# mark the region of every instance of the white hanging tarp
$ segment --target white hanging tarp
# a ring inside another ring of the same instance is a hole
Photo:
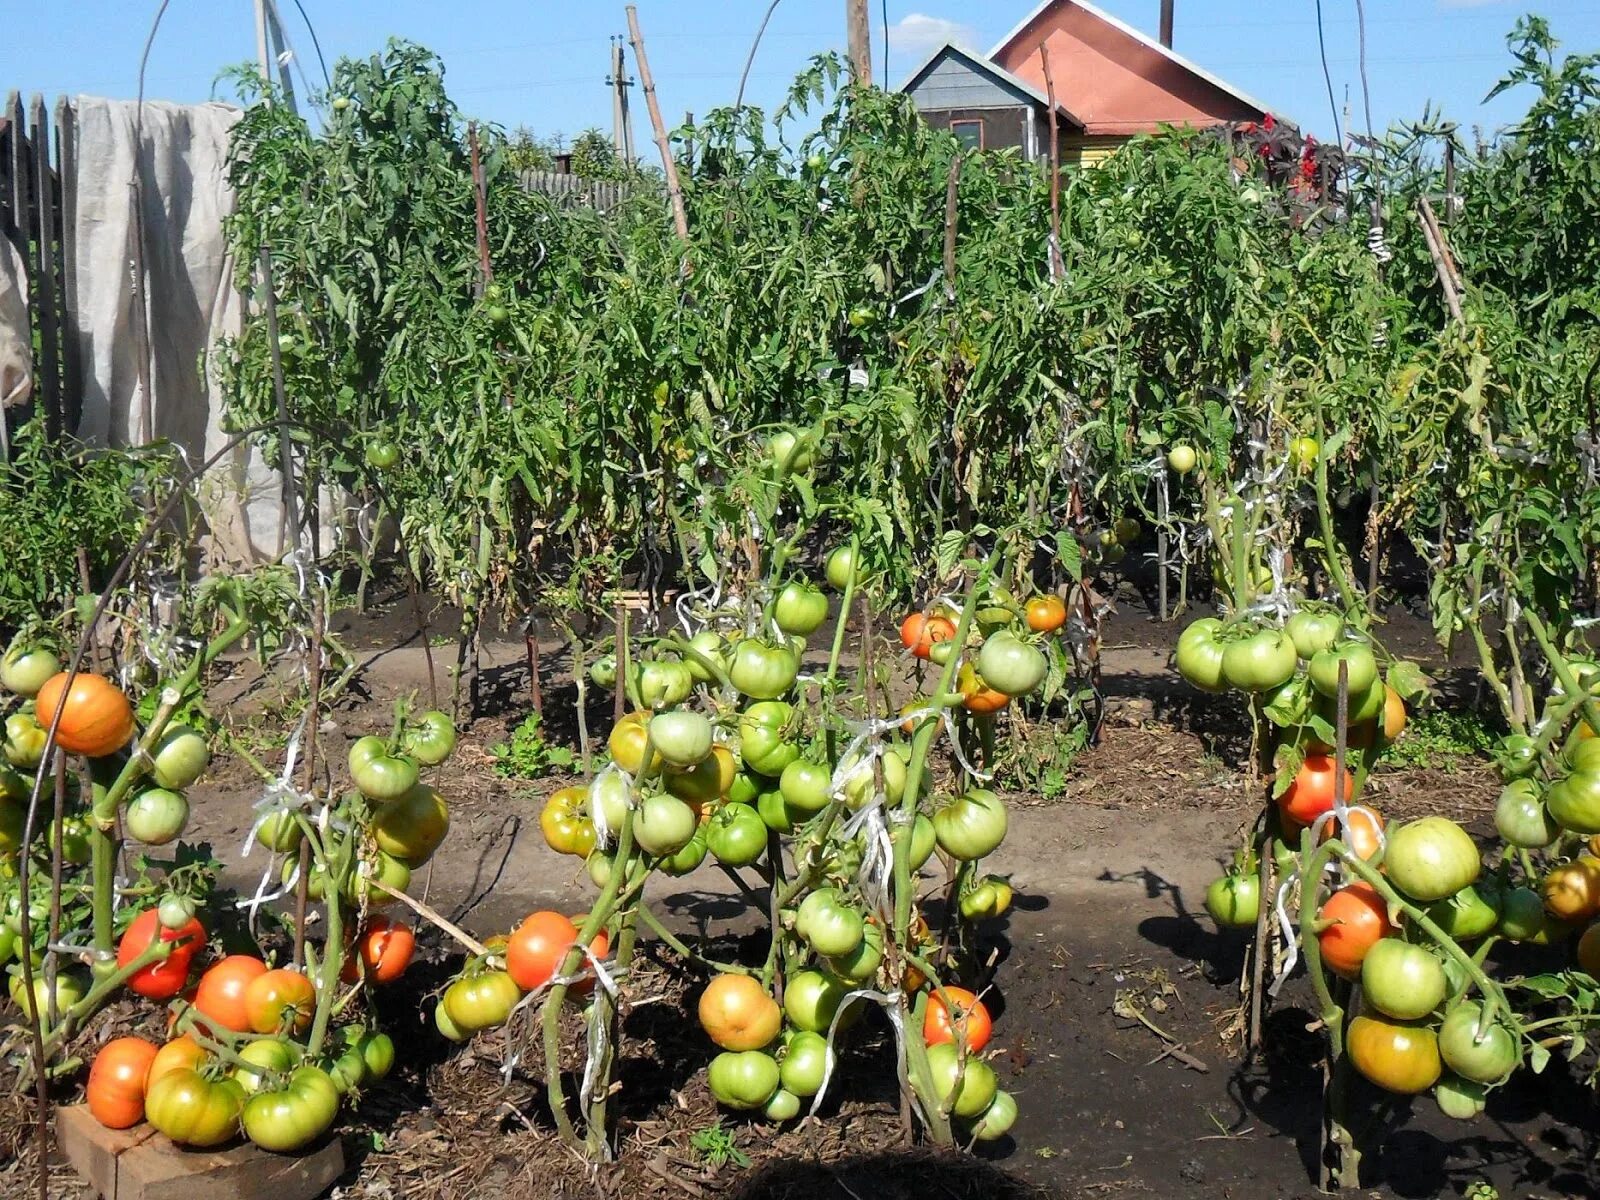
[[[26,297],[26,279],[23,261],[15,248],[5,237],[0,237],[0,410],[23,405],[28,401],[32,388],[31,336]]]

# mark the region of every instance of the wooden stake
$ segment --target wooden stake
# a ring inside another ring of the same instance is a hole
[[[627,5],[626,13],[630,34],[630,41],[634,51],[640,80],[657,145],[662,160],[678,238],[686,244],[689,239],[687,215],[677,168],[663,120],[644,46],[635,5]]]
[[[953,303],[956,299],[956,258],[958,215],[958,185],[963,162],[962,155],[958,152],[952,160],[948,173],[945,212],[944,258],[945,292],[947,300]]]
[[[474,190],[477,245],[479,256],[480,278],[476,292],[480,298],[492,280],[492,268],[487,231],[485,184],[476,122],[470,122],[468,129],[471,174]]]
[[[1050,143],[1049,149],[1050,175],[1051,225],[1049,254],[1052,279],[1057,280],[1064,278],[1065,270],[1060,243],[1060,167],[1057,105],[1048,48],[1046,44],[1041,44],[1040,52],[1049,109],[1048,116]]]

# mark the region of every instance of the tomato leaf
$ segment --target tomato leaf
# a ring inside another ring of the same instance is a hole
[[[1416,662],[1400,658],[1391,664],[1386,675],[1386,682],[1409,705],[1427,698],[1431,691],[1431,682]]]
[[[1528,1055],[1528,1064],[1533,1073],[1538,1074],[1543,1072],[1551,1058],[1550,1050],[1543,1046],[1536,1043],[1530,1047]]]

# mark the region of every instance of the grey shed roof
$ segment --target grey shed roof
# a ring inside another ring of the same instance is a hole
[[[1019,104],[1030,102],[1047,111],[1049,107],[1048,97],[1036,88],[991,61],[947,42],[932,52],[896,90],[902,93],[911,93],[931,77],[945,64],[956,65],[981,78],[1000,91],[1008,93]],[[1056,111],[1081,129],[1083,123],[1063,105],[1057,103]]]

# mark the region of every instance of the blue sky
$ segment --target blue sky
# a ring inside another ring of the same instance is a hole
[[[592,124],[609,127],[608,36],[625,31],[622,2],[557,3],[537,0],[301,0],[328,56],[370,53],[392,34],[419,41],[443,55],[450,92],[470,115],[569,136]],[[1521,12],[1547,15],[1568,51],[1600,50],[1600,3],[1595,0],[1367,0],[1369,74],[1375,123],[1416,116],[1430,99],[1465,126],[1497,127],[1520,112],[1519,100],[1505,96],[1486,108],[1479,103],[1506,65],[1504,36]],[[1323,137],[1332,123],[1318,56],[1314,0],[1177,0],[1176,49]],[[26,19],[9,21],[0,42],[0,89],[134,96],[139,55],[157,0],[59,0],[26,6]],[[668,123],[729,103],[766,0],[636,0]],[[183,101],[209,98],[218,69],[254,56],[251,0],[172,0],[151,56],[146,95]],[[987,50],[1034,6],[1030,0],[889,0],[890,79],[897,84],[930,48],[949,37]],[[748,99],[771,107],[809,55],[843,43],[843,0],[782,0],[754,65]],[[1330,63],[1341,108],[1347,92],[1361,127],[1354,0],[1323,0]],[[1102,7],[1146,31],[1155,29],[1160,0],[1099,0]],[[319,79],[310,38],[292,0],[279,0],[307,73]],[[881,0],[871,0],[876,61],[883,61]],[[643,104],[635,89],[636,140],[645,146],[648,132]]]

